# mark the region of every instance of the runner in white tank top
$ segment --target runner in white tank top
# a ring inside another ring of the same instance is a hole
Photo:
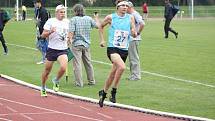
[[[57,92],[58,90],[59,92],[59,81],[61,77],[62,77],[66,70],[68,61],[67,52],[67,47],[68,49],[67,43],[68,25],[68,21],[64,19],[65,15],[65,7],[62,5],[58,5],[56,8],[56,14],[55,12],[56,17],[54,18],[49,19],[44,26],[44,30],[41,36],[44,38],[49,38],[48,50],[46,56],[47,59],[45,63],[45,68],[42,74],[42,81],[41,92],[41,96],[47,96],[46,91],[46,82],[48,78],[49,73],[50,73],[54,62],[57,61],[59,62],[60,66],[60,67],[55,78],[53,80],[52,78],[53,86],[53,90]]]

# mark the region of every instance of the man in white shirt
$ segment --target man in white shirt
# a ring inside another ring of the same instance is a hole
[[[41,36],[43,38],[49,38],[49,41],[48,48],[46,56],[47,59],[45,63],[45,69],[43,73],[42,74],[42,79],[41,96],[47,96],[46,92],[46,88],[45,84],[48,78],[49,73],[50,73],[54,62],[57,61],[59,62],[60,66],[60,68],[56,76],[52,81],[54,85],[53,86],[53,90],[57,92],[58,90],[59,92],[59,81],[61,77],[62,77],[66,70],[67,66],[68,59],[67,54],[67,49],[68,47],[67,42],[68,40],[67,35],[69,27],[69,21],[65,19],[64,20],[65,14],[65,7],[62,5],[58,5],[56,8],[56,14],[55,12],[56,17],[55,18],[51,18],[46,22],[44,26],[44,30]]]

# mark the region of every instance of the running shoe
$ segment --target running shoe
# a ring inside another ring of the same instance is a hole
[[[46,63],[43,61],[38,62],[36,64],[38,65]]]
[[[103,107],[104,104],[103,104],[106,97],[106,94],[108,94],[103,91],[105,90],[101,90],[100,92],[99,90],[99,106],[102,107]]]
[[[56,92],[60,91],[59,90],[59,84],[54,83],[53,86],[53,90]]]
[[[47,93],[46,90],[41,90],[41,97],[47,97]]]
[[[59,83],[56,82],[56,79],[54,79],[52,80],[53,84],[53,90],[56,92],[60,91],[59,90]]]
[[[111,93],[111,95],[109,99],[112,103],[116,103],[116,90],[112,90]]]

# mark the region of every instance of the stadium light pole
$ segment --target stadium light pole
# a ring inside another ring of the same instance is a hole
[[[65,10],[66,8],[65,13],[65,18],[67,18],[67,0],[65,0]]]
[[[67,18],[67,0],[65,0],[65,10],[66,8],[65,13],[65,18]],[[66,78],[66,82],[68,82],[68,66],[67,64],[66,71],[66,77],[65,75]]]
[[[191,17],[193,21],[194,18],[194,0],[191,0]]]
[[[16,0],[16,16],[17,20],[16,18],[17,22],[19,19],[19,0]]]

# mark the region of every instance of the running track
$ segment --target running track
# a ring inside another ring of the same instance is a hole
[[[97,104],[81,101],[74,99],[64,97],[50,94],[48,92],[48,97],[40,97],[40,93],[38,90],[32,89],[28,87],[20,85],[9,80],[4,78],[0,77],[0,121],[178,121],[179,119],[170,118],[161,116],[132,111],[106,106],[100,108]]]

